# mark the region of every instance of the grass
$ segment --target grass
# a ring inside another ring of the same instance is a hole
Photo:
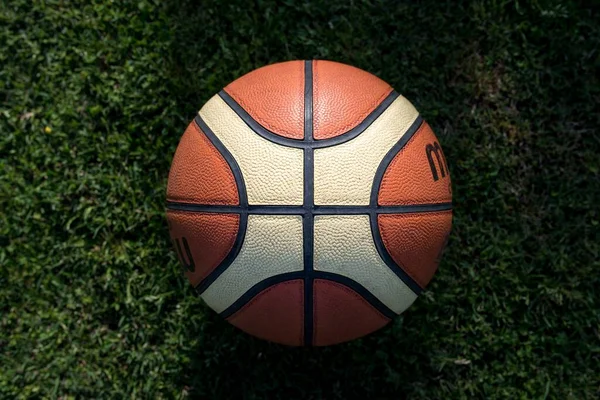
[[[566,1],[401,2],[378,0],[296,2],[238,1],[67,1],[12,0],[0,3],[0,244],[0,398],[140,398],[467,399],[592,399],[600,397],[599,158],[600,43],[599,10]],[[166,180],[172,156],[183,130],[203,103],[228,82],[255,68],[275,61],[312,58],[331,59],[358,66],[383,78],[408,97],[432,125],[444,147],[454,182],[455,217],[452,235],[441,266],[428,291],[409,310],[382,331],[352,343],[321,349],[291,349],[253,339],[228,325],[204,305],[182,277],[169,241],[164,213]]]

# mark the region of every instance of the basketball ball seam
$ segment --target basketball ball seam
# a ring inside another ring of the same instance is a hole
[[[213,148],[214,152],[219,159],[221,161],[228,167],[223,170],[230,180],[234,182],[236,194],[238,195],[238,204],[240,204],[239,192],[238,188],[238,184],[233,173],[232,168],[228,160],[226,159],[206,133],[193,121],[190,124],[193,131],[200,136],[200,140],[202,141],[206,140]],[[210,201],[211,205],[231,205],[226,199],[214,199]],[[170,197],[167,192],[167,201],[178,201],[177,197],[171,195]]]
[[[227,218],[231,218],[235,220],[236,231],[233,236],[228,237],[227,248],[228,250],[220,256],[220,261],[212,266],[205,267],[196,280],[192,280],[188,275],[188,278],[193,287],[197,287],[199,285],[223,263],[227,257],[232,251],[234,249],[239,230],[241,215],[236,213],[220,213],[198,212],[193,212],[182,210],[177,210],[169,209],[166,213],[182,216],[192,216],[190,215],[209,216],[212,218],[215,216],[221,216]],[[199,270],[205,260],[201,259],[197,261]],[[191,273],[185,271],[186,276]]]
[[[334,286],[357,298],[365,305],[377,313],[377,315],[386,320],[391,320],[383,314],[375,307],[370,303],[361,295],[355,292],[351,289],[342,284],[326,279],[322,279],[316,278],[325,284],[329,285]],[[318,325],[318,314],[313,314],[313,318],[314,322],[313,327],[313,339],[315,336],[316,328]],[[317,309],[316,292],[317,291],[313,291],[312,298],[313,296],[313,310]]]
[[[390,253],[390,256],[397,266],[399,268],[400,268],[416,282],[421,288],[426,288],[427,284],[422,283],[420,278],[416,277],[415,273],[414,273],[412,268],[407,267],[405,263],[400,260],[396,262]],[[386,243],[388,240],[381,227],[381,223],[379,221],[379,217],[391,216],[408,217],[410,214],[381,214],[377,216],[379,233],[382,239],[383,244],[389,254]],[[452,215],[452,210],[446,210],[444,211],[428,212],[420,213],[428,216],[431,215],[445,215],[449,214]],[[442,244],[442,249],[444,246]]]
[[[248,302],[242,307],[233,314],[226,319],[229,321],[231,321],[235,319],[237,315],[238,315],[253,304],[260,299],[260,297],[270,292],[276,287],[280,285],[288,285],[296,283],[297,280],[290,280],[282,282],[275,283],[266,289],[261,292],[257,294]],[[303,301],[299,302],[299,307],[302,311],[301,319],[304,320],[304,308]],[[304,334],[303,328],[298,338],[298,342],[303,344]],[[301,291],[299,297],[300,299],[304,299],[304,288],[305,287],[301,286]],[[304,286],[303,279],[302,281]]]
[[[378,194],[378,206],[381,193],[381,189],[386,178],[389,172],[396,164],[400,162],[400,157],[402,153],[408,148],[413,141],[415,141],[419,134],[423,132],[425,127],[429,125],[424,120],[422,124],[417,131],[397,153],[387,167],[383,175],[379,189]],[[403,200],[397,204],[404,205],[417,204],[421,203],[434,204],[439,204],[446,203],[449,201],[446,199],[439,200],[439,198],[435,199],[429,197],[421,201],[411,201]],[[450,173],[448,170],[448,179],[450,179]]]
[[[290,137],[279,134],[282,133],[289,135],[295,135],[296,133],[289,130],[274,127],[269,121],[264,119],[260,116],[256,115],[253,115],[248,111],[252,109],[249,105],[243,98],[243,96],[240,96],[234,92],[236,91],[230,89],[224,90],[232,96],[248,113],[254,119],[260,124],[276,135],[288,138]],[[300,66],[301,72],[302,76],[304,72],[304,63],[300,61],[293,63]],[[304,110],[301,114],[304,115]],[[297,138],[292,140],[298,140]]]
[[[334,131],[328,139],[344,134],[352,128],[359,125],[368,115],[372,113],[377,106],[393,91],[392,87],[388,85],[386,91],[373,102],[366,111],[360,114],[351,121],[340,127]],[[314,94],[313,99],[318,97],[318,86],[317,81],[318,60],[315,60],[315,64],[313,70],[313,92]],[[313,116],[313,117],[316,126],[320,122],[318,114]],[[318,139],[321,140],[328,140],[326,139]]]

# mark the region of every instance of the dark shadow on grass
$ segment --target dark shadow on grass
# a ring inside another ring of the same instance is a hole
[[[411,324],[411,314],[424,311],[413,310],[406,316],[401,316],[381,330],[356,341],[328,347],[296,348],[270,343],[250,336],[228,324],[210,310],[206,309],[205,323],[195,331],[187,332],[190,338],[201,338],[197,346],[188,355],[190,362],[185,368],[178,383],[193,397],[229,398],[371,398],[375,395],[379,398],[403,398],[406,393],[413,393],[440,375],[432,364],[431,350],[436,348],[429,335],[421,336],[416,329],[406,329],[406,324]],[[441,336],[450,332],[438,331]]]

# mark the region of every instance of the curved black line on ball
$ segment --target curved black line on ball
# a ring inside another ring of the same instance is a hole
[[[378,196],[383,177],[390,163],[414,135],[421,126],[424,121],[419,115],[405,133],[398,141],[388,152],[380,163],[376,171],[373,182],[370,198],[370,207],[375,210],[378,205]],[[371,231],[376,248],[380,256],[390,270],[396,274],[415,294],[419,295],[423,290],[414,279],[407,274],[404,269],[395,262],[385,247],[381,235],[378,224],[378,214],[373,211],[369,216],[370,221]]]
[[[413,122],[404,134],[398,141],[386,154],[380,163],[376,171],[371,189],[369,206],[374,207],[378,207],[378,196],[382,180],[385,173],[390,164],[395,157],[404,147],[408,143],[424,122],[420,114]]]
[[[208,205],[168,201],[167,204],[167,209],[171,210],[198,213],[243,213],[253,215],[303,215],[308,212],[304,206],[288,205],[250,205],[244,208],[238,206],[216,205]],[[370,215],[371,213],[382,214],[398,214],[443,211],[452,210],[452,202],[446,202],[444,203],[418,204],[406,206],[350,206],[332,205],[314,206],[311,212],[315,215]]]
[[[248,207],[248,200],[247,193],[242,173],[236,160],[198,114],[194,120],[200,129],[220,153],[226,161],[231,169],[234,176],[237,188],[239,200],[239,208],[243,209]],[[248,217],[248,213],[239,213],[240,217],[238,231],[233,246],[221,263],[196,286],[196,290],[201,294],[229,267],[239,254],[245,239],[247,227]]]
[[[237,162],[233,156],[199,115],[196,115],[194,121],[202,132],[203,132],[227,162],[234,176],[237,188],[239,200],[239,205],[242,207],[248,207],[248,198],[245,183],[242,172]]]
[[[390,270],[399,278],[418,296],[423,290],[416,281],[406,273],[404,269],[394,261],[385,247],[379,230],[377,214],[374,213],[369,216],[371,231],[376,248],[381,258]]]
[[[240,215],[238,232],[233,245],[231,249],[222,262],[201,281],[195,288],[198,293],[201,294],[230,266],[237,257],[243,245],[245,239],[248,221],[248,214],[242,213]]]
[[[292,139],[281,136],[269,130],[264,127],[250,116],[226,91],[222,90],[219,95],[226,103],[254,132],[265,139],[277,144],[289,147],[300,148],[305,148],[309,147],[315,149],[328,147],[338,145],[349,141],[357,137],[369,127],[400,95],[398,92],[392,91],[365,119],[354,128],[340,135],[329,139],[305,141],[307,140]]]
[[[329,280],[343,285],[351,289],[363,298],[373,307],[387,318],[391,319],[398,315],[381,301],[366,288],[352,279],[345,276],[334,273],[322,271],[315,271],[313,275],[315,279]]]
[[[233,303],[219,314],[223,318],[228,318],[241,309],[255,297],[263,291],[274,285],[292,280],[304,280],[304,271],[295,271],[272,276],[261,281],[251,287]]]
[[[249,289],[233,303],[218,315],[224,318],[228,318],[240,310],[263,291],[277,284],[298,279],[304,279],[304,271],[294,271],[273,276],[265,279],[254,285]],[[381,301],[367,289],[357,282],[345,276],[329,272],[319,271],[312,271],[312,278],[326,280],[341,284],[351,289],[363,298],[374,308],[386,317],[391,319],[398,315]],[[312,331],[309,333],[305,331],[304,334],[305,339],[309,334],[312,336]],[[311,316],[312,314],[312,301],[311,303]]]

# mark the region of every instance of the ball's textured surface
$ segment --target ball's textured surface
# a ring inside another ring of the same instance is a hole
[[[321,60],[284,62],[257,69],[234,81],[204,105],[182,136],[170,170],[167,192],[167,215],[172,239],[186,275],[207,304],[232,324],[257,337],[289,345],[328,345],[351,340],[379,329],[410,306],[434,274],[451,228],[451,185],[447,163],[435,135],[410,102],[374,75],[347,65]]]

